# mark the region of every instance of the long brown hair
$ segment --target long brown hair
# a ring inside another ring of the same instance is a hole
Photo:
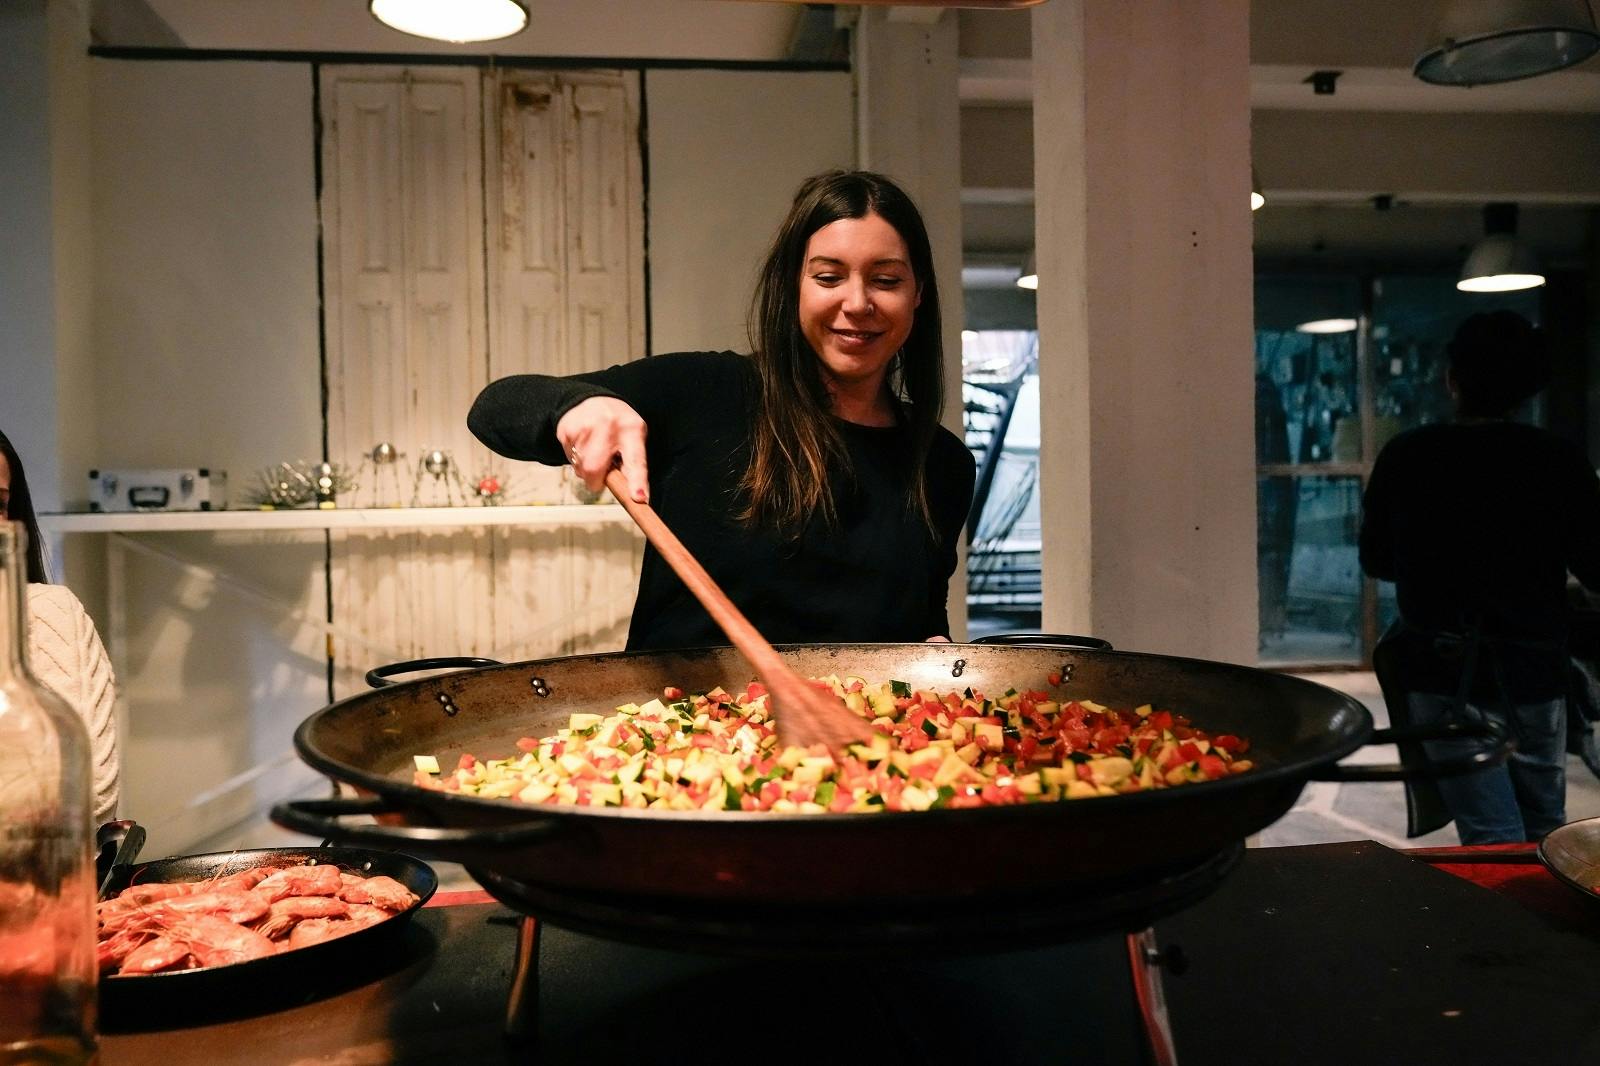
[[[897,400],[898,416],[909,429],[911,488],[906,502],[935,533],[925,476],[926,458],[938,431],[943,402],[943,362],[940,306],[930,243],[921,215],[906,193],[886,177],[872,172],[835,170],[815,176],[802,183],[764,261],[752,303],[748,328],[761,389],[752,427],[752,461],[740,484],[748,499],[742,518],[776,528],[798,529],[815,513],[831,524],[837,517],[829,473],[850,474],[848,454],[831,416],[831,403],[819,369],[819,357],[802,333],[799,317],[799,289],[806,247],[811,236],[832,222],[875,214],[887,221],[907,244],[912,275],[920,295],[910,334],[890,365],[887,385]]]

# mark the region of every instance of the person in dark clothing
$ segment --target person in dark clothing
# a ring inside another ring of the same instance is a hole
[[[1600,589],[1600,483],[1581,450],[1543,429],[1510,421],[1509,412],[1544,386],[1549,366],[1538,331],[1514,312],[1500,311],[1466,318],[1449,346],[1448,384],[1458,412],[1452,423],[1422,426],[1397,436],[1378,456],[1366,490],[1359,551],[1366,573],[1395,583],[1400,618],[1373,656],[1394,718],[1424,725],[1458,714],[1470,719],[1492,716],[1506,724],[1518,747],[1505,765],[1438,781],[1444,812],[1430,824],[1417,825],[1417,793],[1411,792],[1414,833],[1428,830],[1453,817],[1463,844],[1533,841],[1565,821],[1566,578],[1569,570],[1587,587]],[[1470,750],[1477,740],[1427,741],[1422,748],[1435,760]]]
[[[959,439],[939,424],[943,392],[940,306],[927,233],[915,206],[897,186],[875,173],[837,171],[804,182],[766,257],[749,317],[753,355],[705,352],[660,355],[566,378],[519,374],[493,382],[477,397],[467,422],[478,439],[503,456],[557,465],[567,461],[594,491],[618,464],[635,499],[649,503],[763,634],[774,642],[948,639],[946,592],[974,482],[974,460]],[[627,645],[630,650],[726,644],[722,632],[655,550],[647,545]]]

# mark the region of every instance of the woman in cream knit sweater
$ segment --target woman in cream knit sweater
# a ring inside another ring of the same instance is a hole
[[[0,512],[6,519],[23,523],[27,530],[28,626],[28,662],[34,676],[63,699],[82,717],[89,735],[93,767],[93,811],[97,823],[114,818],[119,794],[120,760],[114,711],[115,691],[111,664],[93,624],[76,596],[65,586],[47,584],[39,531],[21,462],[5,435],[0,432]]]

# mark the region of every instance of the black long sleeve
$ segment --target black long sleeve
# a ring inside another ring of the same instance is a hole
[[[1579,449],[1545,430],[1512,422],[1429,425],[1396,436],[1378,457],[1366,490],[1360,542],[1360,563],[1371,576],[1394,581],[1401,618],[1419,630],[1463,632],[1473,628],[1516,645],[1560,646],[1568,627],[1566,584],[1569,569],[1586,587],[1600,588],[1600,482]],[[1564,690],[1564,665],[1558,656],[1513,648],[1505,656],[1509,684],[1517,698],[1544,698]]]
[[[750,458],[750,430],[758,383],[748,359],[732,353],[688,353],[653,357],[570,378],[523,375],[495,381],[477,399],[468,420],[474,434],[500,455],[558,465],[565,461],[553,429],[565,411],[593,395],[612,395],[634,407],[646,422],[652,506],[764,635],[777,642],[911,641],[948,633],[946,591],[974,482],[974,461],[956,436],[941,430],[924,465],[938,536],[931,535],[919,515],[905,503],[911,473],[907,430],[836,423],[849,455],[850,473],[834,482],[838,522],[830,528],[819,518],[791,531],[753,528],[737,516],[745,503],[738,486]],[[647,547],[628,642],[629,649],[724,645],[726,638],[656,552]]]

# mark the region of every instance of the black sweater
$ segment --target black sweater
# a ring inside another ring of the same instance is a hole
[[[1549,654],[1525,646],[1531,643],[1559,646],[1567,633],[1566,577],[1569,570],[1590,589],[1600,588],[1600,483],[1580,450],[1547,431],[1526,425],[1497,421],[1423,426],[1399,435],[1384,448],[1374,465],[1364,499],[1359,558],[1368,575],[1395,582],[1401,619],[1420,630],[1464,632],[1479,626],[1485,635],[1512,643],[1503,653],[1513,700],[1547,699],[1563,691],[1565,665],[1559,653]],[[1454,680],[1447,669],[1431,688],[1436,691],[1454,691]]]
[[[493,382],[478,396],[467,421],[473,433],[491,449],[510,458],[561,466],[565,460],[554,426],[571,407],[594,396],[616,396],[634,408],[646,421],[651,505],[763,635],[775,642],[919,641],[948,633],[946,593],[974,482],[974,459],[952,432],[940,429],[926,462],[928,491],[939,534],[931,537],[919,514],[908,505],[910,435],[904,427],[876,428],[836,421],[849,454],[851,473],[834,475],[838,523],[832,529],[818,516],[798,531],[754,528],[736,517],[744,500],[738,484],[750,460],[750,431],[758,381],[748,358],[726,352],[662,355],[567,378],[520,374]],[[647,545],[628,640],[629,650],[725,645],[725,636],[655,550]]]

